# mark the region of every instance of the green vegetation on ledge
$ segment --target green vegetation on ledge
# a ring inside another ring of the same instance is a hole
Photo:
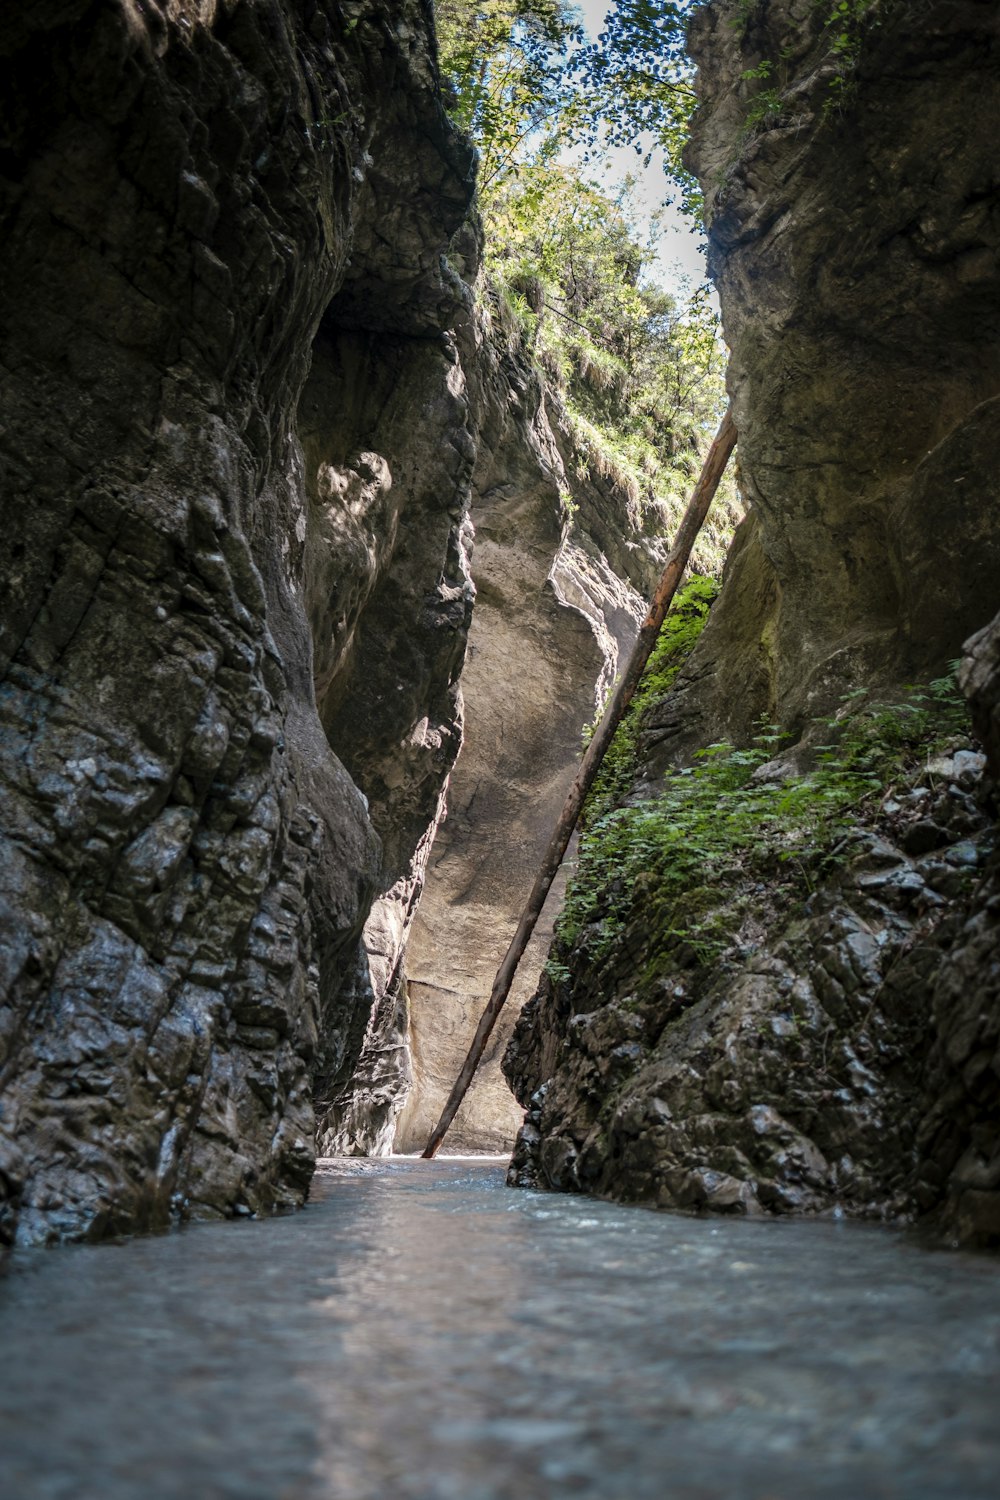
[[[669,773],[657,798],[601,811],[581,838],[577,868],[557,924],[557,943],[547,971],[555,981],[568,977],[565,960],[573,948],[582,949],[589,964],[598,965],[616,952],[629,924],[634,900],[641,896],[647,922],[653,912],[661,951],[669,950],[681,966],[710,964],[731,946],[749,914],[765,906],[773,910],[807,898],[821,876],[852,849],[859,826],[878,827],[894,790],[926,772],[936,754],[969,740],[968,710],[951,677],[911,690],[903,702],[855,707],[850,699],[839,716],[816,727],[827,731],[825,743],[812,746],[813,769],[801,775],[774,759],[783,736],[767,730],[747,749],[718,743],[696,754],[695,765]]]
[[[622,802],[631,790],[639,771],[639,734],[644,710],[668,693],[702,632],[712,604],[722,587],[715,576],[694,574],[680,588],[662,626],[648,663],[628,709],[603,760],[597,779],[584,810],[582,826],[592,828]],[[587,726],[585,742],[589,741],[594,726]]]
[[[822,109],[823,119],[846,104],[855,83],[855,73],[867,35],[880,26],[887,13],[899,6],[899,0],[814,0],[812,9],[823,52],[817,69],[815,59],[812,65],[823,77],[825,93]],[[802,105],[793,86],[796,80],[796,65],[801,63],[801,46],[799,35],[791,34],[776,56],[766,56],[741,75],[747,84],[756,85],[747,104],[744,131],[748,135],[781,123],[788,111],[795,112]],[[762,0],[744,0],[734,24],[744,39],[752,34],[755,21],[764,14]]]

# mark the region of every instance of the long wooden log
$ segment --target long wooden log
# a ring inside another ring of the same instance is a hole
[[[613,696],[593,734],[552,835],[537,876],[507,952],[497,972],[487,1006],[481,1018],[468,1053],[439,1120],[422,1154],[425,1159],[434,1157],[470,1085],[490,1035],[511,988],[515,972],[537,922],[601,763],[636,689],[689,560],[690,554],[738,438],[731,410],[726,413],[711,446],[631,654]]]

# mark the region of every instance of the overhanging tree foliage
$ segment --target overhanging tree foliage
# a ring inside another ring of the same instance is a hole
[[[682,156],[695,97],[692,85],[692,65],[686,50],[686,28],[694,0],[619,0],[610,8],[596,42],[583,47],[576,62],[588,100],[586,113],[590,142],[604,138],[613,145],[630,144],[647,157],[652,143],[662,148],[668,170],[685,210],[698,217],[702,203],[697,182],[684,166]]]
[[[504,172],[517,169],[526,146],[532,154],[558,140],[584,142],[593,149],[602,144],[634,144],[641,155],[652,145],[662,146],[671,176],[681,188],[686,206],[695,207],[698,190],[680,160],[694,98],[684,33],[694,0],[620,0],[610,5],[596,42],[588,41],[569,0],[438,0],[436,13],[443,71],[454,92],[454,117],[479,145],[482,159],[481,186],[489,186]]]
[[[653,508],[647,520],[669,522],[685,494],[701,448],[724,403],[721,354],[715,320],[703,294],[685,304],[649,282],[643,271],[652,257],[630,217],[628,185],[612,195],[587,178],[587,159],[609,142],[643,137],[664,145],[671,162],[679,158],[681,133],[692,100],[682,42],[685,6],[625,0],[609,14],[597,45],[587,42],[568,0],[439,0],[437,12],[442,71],[450,86],[453,115],[477,142],[481,158],[478,197],[485,224],[485,263],[489,284],[564,405],[583,464],[623,485],[635,501]]]
[[[581,176],[574,166],[549,159],[525,163],[517,175],[507,174],[484,198],[487,233],[486,261],[493,285],[545,373],[551,391],[562,401],[582,463],[615,480],[643,507],[664,507],[660,520],[669,527],[698,464],[699,451],[724,402],[722,350],[717,338],[716,319],[703,293],[681,300],[642,278],[652,248],[641,240],[629,216],[628,183],[614,199]]]
[[[584,35],[565,0],[438,0],[436,15],[442,70],[452,91],[452,115],[477,144],[480,152],[479,189],[484,194],[505,174],[517,171],[524,155],[551,149],[564,136],[580,102],[574,82],[576,56]]]

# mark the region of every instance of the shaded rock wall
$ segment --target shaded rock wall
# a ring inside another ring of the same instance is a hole
[[[936,980],[932,996],[933,1044],[924,1075],[925,1106],[917,1141],[924,1180],[931,1183],[930,1203],[943,1201],[942,1220],[959,1240],[1000,1245],[1000,941],[1000,863],[996,856],[956,930],[953,946]],[[988,774],[1000,785],[1000,614],[967,643],[961,675],[976,730],[985,749]]]
[[[349,1071],[366,1029],[372,990],[357,944],[374,894],[413,880],[459,730],[454,683],[467,616],[461,523],[470,457],[459,368],[444,333],[465,295],[442,255],[468,207],[471,159],[441,111],[424,5],[278,4],[48,0],[6,14],[0,27],[3,569],[0,850],[0,1183],[5,1237],[90,1236],[163,1223],[171,1213],[260,1212],[302,1201],[313,1163],[312,1073],[334,1080]],[[387,592],[412,654],[389,669],[381,614],[363,614]],[[432,466],[424,476],[395,442],[401,423],[420,420]],[[337,753],[348,741],[374,817]],[[397,664],[407,690],[385,709]]]
[[[639,796],[693,747],[727,737],[746,744],[762,714],[809,742],[811,721],[853,688],[889,693],[908,680],[935,675],[992,616],[1000,593],[1000,533],[996,525],[1000,196],[989,141],[1000,123],[1000,55],[996,7],[974,3],[881,5],[835,108],[829,85],[841,68],[816,9],[776,2],[751,8],[716,2],[698,11],[694,29],[701,101],[691,154],[707,193],[713,273],[721,292],[743,485],[752,509],[731,551],[721,596],[676,694],[646,713]],[[626,934],[599,966],[575,952],[568,984],[543,984],[508,1051],[508,1076],[529,1113],[516,1150],[512,1179],[671,1206],[741,1212],[844,1209],[868,1214],[933,1212],[960,1237],[992,1243],[1000,1233],[1000,1076],[996,874],[990,861],[992,792],[975,755],[950,757],[907,789],[899,810],[859,829],[852,854],[799,913],[772,909],[763,886],[737,943],[713,971],[695,973],[663,940],[656,889],[636,894]],[[996,773],[996,626],[971,640],[962,676]],[[772,58],[780,100],[755,128],[746,128],[755,67]],[[984,132],[968,130],[972,99]],[[936,828],[929,848],[913,825]]]
[[[317,658],[317,700],[328,735],[368,799],[372,820],[384,843],[380,892],[363,934],[371,996],[356,1012],[363,1036],[324,1062],[318,1093],[330,1106],[321,1119],[322,1150],[385,1149],[391,1141],[401,1071],[405,1080],[406,1059],[392,1018],[400,1001],[403,954],[422,885],[426,859],[442,809],[443,791],[461,741],[462,715],[459,684],[474,596],[467,556],[472,533],[466,515],[473,445],[463,369],[453,345],[422,339],[376,341],[364,333],[317,358],[303,400],[308,411],[327,412],[337,390],[358,393],[337,425],[338,453],[313,454],[314,498],[331,531],[321,559],[328,575],[316,581],[314,610],[330,622],[329,660]],[[353,1076],[361,1039],[365,1037],[389,1063]]]
[[[993,518],[997,501],[997,403],[1000,387],[997,185],[990,140],[1000,115],[997,12],[979,1],[880,5],[840,92],[830,86],[847,65],[831,52],[824,10],[771,0],[749,10],[721,2],[698,10],[692,33],[700,99],[689,155],[704,184],[710,226],[709,257],[732,353],[728,377],[740,439],[741,481],[751,512],[730,563],[731,577],[690,671],[695,686],[648,724],[653,763],[660,765],[694,741],[747,734],[760,715],[800,728],[858,683],[893,683],[941,671],[1000,598],[1000,539]],[[746,124],[760,81],[741,76],[770,59],[781,107],[754,128]],[[981,129],[968,129],[972,100]]]

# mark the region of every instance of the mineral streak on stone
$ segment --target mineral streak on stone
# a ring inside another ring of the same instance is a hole
[[[742,932],[716,969],[696,971],[678,952],[654,881],[638,893],[626,933],[598,965],[575,950],[566,983],[544,982],[521,1018],[505,1066],[527,1112],[511,1179],[668,1206],[745,1213],[844,1210],[877,1216],[933,1213],[949,1233],[973,1242],[1000,1243],[1000,890],[991,850],[1000,749],[1000,623],[990,623],[1000,591],[1000,533],[995,522],[1000,461],[1000,209],[993,144],[1000,126],[1000,23],[995,6],[970,2],[880,6],[836,108],[829,86],[839,67],[819,10],[778,0],[751,8],[722,0],[698,11],[693,32],[701,99],[690,156],[707,194],[712,270],[720,290],[745,491],[752,505],[729,559],[722,593],[677,693],[644,716],[642,788],[700,744],[749,741],[762,714],[797,733],[855,686],[884,693],[943,671],[969,636],[961,676],[987,756],[958,746],[875,825],[859,830],[854,850],[797,915],[768,909],[764,886]],[[761,60],[774,61],[782,105],[751,130],[745,123]]]
[[[314,1161],[313,1071],[349,1072],[367,1024],[372,986],[356,947],[374,893],[410,879],[459,734],[454,679],[467,617],[463,522],[469,444],[455,353],[443,336],[466,294],[442,257],[468,206],[472,160],[441,110],[424,4],[338,5],[42,0],[8,10],[0,24],[2,375],[3,578],[0,720],[0,1186],[3,1236],[27,1242],[104,1234],[166,1223],[172,1209],[213,1215],[265,1211],[302,1202]],[[369,601],[392,596],[414,656],[398,664],[403,690],[376,673],[382,618],[364,619]],[[384,861],[362,796],[342,763],[347,718],[366,713],[350,750],[388,844]],[[398,429],[412,419],[423,425],[430,470],[403,461]],[[413,662],[430,637],[443,643],[414,676]]]

